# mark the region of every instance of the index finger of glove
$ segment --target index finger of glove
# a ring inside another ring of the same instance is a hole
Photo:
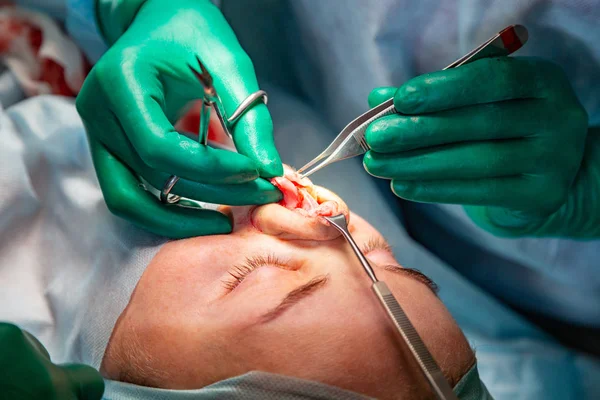
[[[547,81],[549,72],[544,64],[532,59],[520,59],[508,57],[483,59],[459,67],[418,76],[403,84],[394,95],[394,105],[400,113],[409,115],[428,113],[471,105],[498,102],[513,99],[536,98],[543,97],[544,88],[548,85]]]
[[[453,143],[509,139],[537,135],[541,132],[547,131],[557,122],[557,118],[540,106],[536,100],[518,100],[492,104],[485,104],[438,112],[424,115],[410,116],[396,114],[383,117],[370,124],[365,133],[365,140],[372,150],[381,153],[393,153]],[[524,114],[535,117],[523,118]]]
[[[398,88],[396,87],[377,87],[371,91],[368,97],[368,104],[370,108],[375,107],[384,102],[394,97],[394,95]]]

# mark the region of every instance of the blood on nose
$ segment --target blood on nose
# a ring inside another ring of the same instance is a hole
[[[256,231],[283,239],[290,240],[298,239],[313,240],[329,240],[337,238],[341,234],[323,217],[342,214],[349,220],[349,211],[345,202],[333,192],[314,184],[306,178],[300,178],[294,170],[284,165],[285,176],[273,178],[271,182],[283,192],[283,198],[279,203],[256,206],[237,207],[221,206],[219,211],[229,216],[234,225],[234,233]]]

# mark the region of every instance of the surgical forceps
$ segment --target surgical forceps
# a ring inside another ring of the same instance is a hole
[[[438,399],[443,400],[458,400],[442,372],[396,299],[386,284],[377,278],[370,263],[362,253],[349,232],[346,221],[345,216],[342,214],[330,217],[325,217],[335,228],[339,230],[350,245],[362,266],[373,283],[371,287],[392,322],[416,360]]]
[[[241,116],[259,100],[266,104],[268,101],[267,93],[262,90],[258,90],[247,97],[236,109],[229,118],[228,117],[214,86],[212,77],[197,55],[196,58],[200,68],[200,72],[196,71],[193,67],[189,66],[192,72],[198,80],[202,83],[204,90],[200,114],[199,143],[203,145],[208,145],[208,130],[210,119],[211,108],[214,108],[219,121],[225,132],[232,139],[232,129]],[[176,204],[182,197],[169,193],[180,178],[172,174],[165,184],[160,194],[160,202],[167,204]]]
[[[380,118],[397,112],[394,106],[393,97],[361,115],[349,123],[324,151],[297,171],[302,177],[306,177],[332,163],[364,154],[370,149],[364,138],[366,130],[370,123]],[[457,67],[482,58],[506,56],[521,48],[528,41],[528,31],[523,25],[513,25],[506,28],[485,42],[454,62],[447,66],[444,70]]]

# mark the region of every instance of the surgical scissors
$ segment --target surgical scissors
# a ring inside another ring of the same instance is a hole
[[[364,138],[366,130],[370,123],[380,118],[397,112],[394,106],[393,98],[388,100],[364,113],[349,123],[324,151],[297,171],[303,177],[307,177],[319,170],[332,163],[364,154],[370,149]],[[465,55],[447,66],[444,70],[457,67],[482,58],[506,56],[521,48],[528,41],[528,31],[523,25],[511,25]]]
[[[402,308],[386,284],[378,279],[370,263],[362,253],[349,232],[346,221],[345,216],[342,214],[330,217],[325,217],[335,228],[339,230],[350,245],[362,266],[372,282],[372,289],[375,294],[399,333],[416,360],[438,399],[445,400],[458,400],[452,389],[435,361]]]
[[[208,145],[208,131],[211,109],[214,109],[220,123],[227,135],[232,139],[232,130],[236,123],[243,114],[259,100],[266,104],[268,101],[267,93],[263,90],[259,90],[249,95],[234,111],[231,116],[227,117],[227,114],[214,86],[212,77],[198,56],[195,57],[199,65],[200,73],[190,65],[189,67],[194,75],[202,84],[204,90],[200,114],[200,121],[198,142],[203,145]],[[180,178],[171,174],[160,193],[160,202],[167,204],[176,204],[181,198],[180,196],[169,194]]]

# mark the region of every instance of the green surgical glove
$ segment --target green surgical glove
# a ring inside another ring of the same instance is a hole
[[[230,232],[232,227],[228,217],[215,211],[193,209],[164,205],[140,186],[138,176],[142,177],[157,189],[161,190],[171,174],[181,177],[170,193],[210,203],[238,205],[271,203],[280,200],[282,194],[265,179],[283,174],[282,165],[274,144],[272,120],[265,104],[257,104],[238,121],[233,131],[234,141],[239,153],[209,148],[176,132],[173,125],[190,102],[202,96],[203,88],[188,66],[200,70],[196,57],[200,58],[214,78],[214,84],[229,116],[247,96],[259,89],[252,63],[219,10],[207,0],[97,0],[98,21],[104,36],[111,46],[89,74],[77,99],[77,108],[87,129],[94,164],[107,205],[112,212],[154,233],[173,238]]]
[[[540,59],[507,57],[481,60],[453,69],[422,75],[410,80],[398,89],[392,88],[376,88],[369,96],[370,107],[393,97],[398,114],[385,117],[371,124],[366,133],[366,140],[372,150],[364,156],[364,167],[373,176],[391,179],[393,193],[404,199],[421,202],[462,204],[473,221],[481,227],[499,236],[564,236],[584,238],[600,236],[600,143],[598,130],[588,129],[587,114],[578,101],[563,71],[556,65]]]
[[[48,353],[37,339],[12,324],[0,323],[0,395],[1,399],[36,400],[100,400],[104,391],[104,382],[99,372],[89,366],[73,364],[56,365],[51,362]]]

